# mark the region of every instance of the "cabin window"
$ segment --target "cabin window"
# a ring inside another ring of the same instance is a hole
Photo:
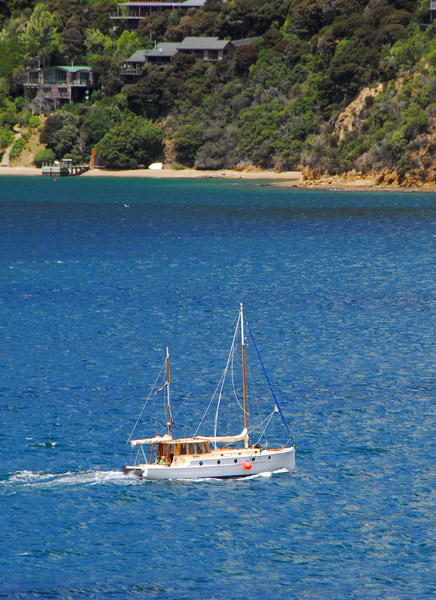
[[[187,449],[186,444],[181,444],[180,447],[180,455],[186,455],[187,453]]]
[[[196,444],[195,443],[191,443],[190,445],[189,443],[189,454],[196,454],[197,452],[196,448]]]

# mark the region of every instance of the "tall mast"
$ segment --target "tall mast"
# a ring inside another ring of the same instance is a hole
[[[244,416],[244,427],[247,431],[248,428],[247,407],[246,379],[245,358],[245,350],[244,327],[244,322],[243,305],[241,302],[240,307],[240,315],[241,337],[242,361],[243,384]],[[245,439],[245,447],[248,447],[248,434]]]
[[[170,370],[169,353],[169,349],[167,346],[167,355],[166,359],[167,371],[167,399],[168,421],[168,433],[171,437],[171,426],[172,422],[171,411],[171,405],[170,400],[171,402],[170,391]]]

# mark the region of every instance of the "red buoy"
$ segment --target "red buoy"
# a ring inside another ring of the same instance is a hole
[[[252,467],[252,463],[250,461],[246,461],[244,464],[244,468],[247,470],[250,470]]]

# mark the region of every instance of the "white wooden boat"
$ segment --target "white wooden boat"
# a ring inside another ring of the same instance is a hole
[[[166,359],[166,380],[161,390],[166,389],[166,398],[167,432],[163,434],[141,439],[128,439],[131,446],[138,449],[134,463],[123,467],[124,474],[133,474],[141,478],[154,480],[165,479],[183,479],[243,477],[281,470],[292,471],[295,467],[295,445],[291,443],[291,435],[259,353],[250,329],[249,330],[274,399],[272,411],[268,418],[268,425],[276,412],[281,416],[289,436],[286,443],[281,446],[270,448],[265,435],[263,443],[251,444],[249,428],[249,411],[247,397],[246,362],[244,328],[244,312],[241,304],[231,351],[229,357],[233,357],[237,342],[239,329],[240,333],[242,379],[242,397],[240,405],[242,409],[243,429],[238,435],[217,435],[218,412],[220,403],[219,398],[215,422],[214,432],[213,436],[196,435],[189,437],[173,438],[172,431],[173,422],[170,389],[170,365],[168,348]],[[147,453],[144,448],[148,446],[152,447]],[[266,428],[263,422],[264,431],[266,435]]]

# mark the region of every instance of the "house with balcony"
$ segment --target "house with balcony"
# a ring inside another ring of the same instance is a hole
[[[27,70],[24,85],[26,102],[38,96],[42,101],[49,102],[55,109],[60,108],[63,104],[72,102],[79,103],[87,100],[93,87],[93,77],[91,67],[85,66],[55,66],[57,67],[36,68]]]
[[[117,5],[117,13],[110,16],[111,19],[121,21],[125,24],[129,30],[133,30],[137,29],[140,20],[152,14],[159,13],[168,10],[187,10],[191,8],[203,8],[207,0],[183,0],[172,2],[161,0],[153,0],[147,1],[135,0],[131,0]]]
[[[173,57],[179,53],[183,53],[193,55],[196,60],[207,62],[216,62],[224,59],[233,57],[235,49],[233,42],[229,40],[221,40],[217,37],[187,37],[181,42],[165,42],[157,44],[155,48],[151,50],[137,50],[130,58],[126,60],[121,70],[121,76],[126,83],[134,83],[140,77],[143,67],[149,65],[153,65],[159,67],[164,67],[169,65]]]

